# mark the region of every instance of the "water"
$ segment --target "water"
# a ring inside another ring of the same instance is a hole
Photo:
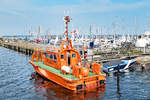
[[[121,73],[120,78],[120,90],[117,90],[117,79],[116,75],[113,75],[107,76],[106,85],[104,88],[101,88],[87,92],[78,93],[78,94],[71,93],[71,92],[56,84],[46,79],[35,73],[34,69],[33,68],[29,63],[30,57],[20,53],[15,52],[15,51],[0,47],[0,100],[111,100],[143,100],[141,99],[146,100],[150,99],[150,73],[149,69],[146,70],[142,72],[141,70],[136,70],[131,72]],[[136,65],[136,67],[140,67],[138,66]]]

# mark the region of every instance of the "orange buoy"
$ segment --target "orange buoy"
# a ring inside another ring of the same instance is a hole
[[[89,73],[89,69],[87,68],[81,68],[80,70],[81,74],[83,77],[87,77]]]

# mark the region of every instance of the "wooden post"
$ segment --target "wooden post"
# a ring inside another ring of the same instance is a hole
[[[121,96],[120,89],[120,65],[118,65],[117,78],[117,91],[119,98]]]
[[[118,65],[117,78],[117,91],[120,91],[120,83],[119,85],[120,81],[120,65]]]

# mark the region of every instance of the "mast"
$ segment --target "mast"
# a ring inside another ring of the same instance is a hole
[[[138,35],[137,34],[137,24],[136,17],[135,15],[134,22],[134,28],[133,39],[136,39]]]
[[[92,32],[92,25],[90,25],[89,29],[89,33],[91,36]]]
[[[66,33],[67,46],[69,44],[68,33],[68,22],[69,24],[70,20],[73,20],[68,16],[65,16],[64,20],[67,22],[65,22],[66,26],[65,29],[66,27],[65,35]]]

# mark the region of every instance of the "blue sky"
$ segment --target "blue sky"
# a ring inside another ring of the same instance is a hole
[[[95,33],[97,28],[99,31],[102,27],[102,34],[112,34],[115,32],[119,34],[133,34],[133,33],[135,29],[135,17],[136,19],[136,29],[139,34],[141,34],[146,30],[148,30],[148,26],[150,27],[150,23],[149,26],[150,20],[150,0],[0,0],[0,35],[26,34],[30,30],[34,32],[37,32],[39,24],[41,26],[42,30],[43,34],[44,33],[48,30],[51,34],[62,34],[64,31],[64,24],[63,17],[66,15],[70,15],[73,19],[71,23],[70,24],[70,29],[78,29],[80,33],[85,34],[89,33],[89,25],[92,25],[92,32]]]

